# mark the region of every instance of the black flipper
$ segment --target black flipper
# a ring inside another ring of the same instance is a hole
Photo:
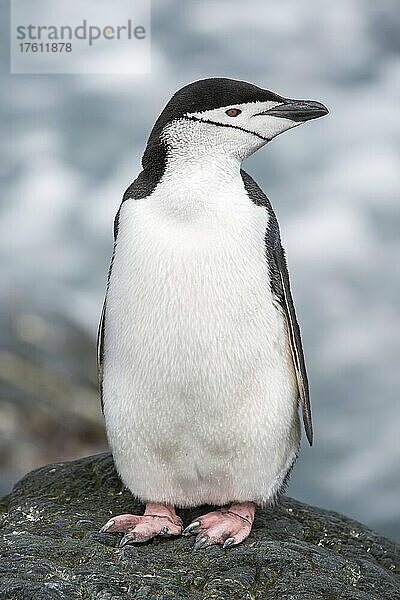
[[[290,282],[283,249],[282,247],[276,250],[275,255],[276,264],[279,270],[282,284],[283,296],[283,307],[285,315],[289,337],[290,344],[302,409],[304,426],[310,446],[312,445],[313,439],[313,433],[311,409],[308,381],[300,331],[296,315],[290,288]]]
[[[98,329],[97,338],[97,360],[98,378],[98,382],[100,394],[102,411],[104,414],[103,399],[102,389],[103,377],[103,368],[104,346],[104,316],[106,304],[106,300],[104,300]]]
[[[269,216],[269,223],[265,237],[265,246],[270,274],[271,289],[280,306],[286,324],[293,362],[302,409],[304,426],[308,440],[311,446],[313,439],[313,431],[308,381],[300,332],[290,287],[290,282],[284,252],[280,238],[279,226],[274,212],[268,199],[256,183],[245,171],[240,171],[247,194],[256,205],[265,207]]]

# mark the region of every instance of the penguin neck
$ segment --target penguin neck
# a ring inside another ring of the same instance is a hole
[[[241,162],[255,150],[253,136],[240,132],[233,137],[212,124],[194,122],[187,119],[174,120],[165,127],[163,121],[159,119],[156,123],[150,135],[142,160],[144,178],[148,183],[147,188],[154,191],[161,186],[165,189],[168,185],[174,185],[175,195],[202,196],[203,200],[207,197],[214,197],[224,189],[228,189],[237,184],[242,185],[240,172]]]
[[[167,159],[163,175],[157,187],[157,196],[165,212],[172,217],[187,221],[193,220],[225,210],[228,203],[232,198],[235,189],[240,190],[243,186],[240,171],[241,161],[234,157],[210,150],[209,152],[200,152],[170,153]]]
[[[171,152],[167,158],[163,179],[170,179],[190,181],[190,185],[194,188],[198,187],[202,189],[208,187],[215,192],[215,186],[230,186],[234,180],[240,179],[241,160],[234,156],[222,152],[218,149],[200,149],[194,148],[190,151],[180,152]]]

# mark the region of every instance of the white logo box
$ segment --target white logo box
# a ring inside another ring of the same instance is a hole
[[[145,74],[150,72],[150,0],[11,0],[10,19],[10,73],[52,74]]]

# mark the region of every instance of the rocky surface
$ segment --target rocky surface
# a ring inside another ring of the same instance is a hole
[[[255,600],[264,599],[295,600],[395,600],[400,598],[400,550],[395,544],[356,522],[335,513],[311,507],[286,497],[275,509],[258,509],[253,530],[249,538],[240,546],[225,550],[220,547],[211,547],[192,554],[193,538],[157,539],[145,545],[118,548],[119,535],[99,534],[98,530],[111,515],[123,512],[141,512],[144,508],[123,487],[116,474],[110,454],[101,454],[72,462],[48,465],[26,475],[2,502],[0,566],[0,600],[61,600],[65,599],[128,600],[212,600]],[[187,525],[204,511],[205,506],[194,509],[178,511]]]

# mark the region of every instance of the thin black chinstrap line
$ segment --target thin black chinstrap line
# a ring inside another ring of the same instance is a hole
[[[199,117],[189,116],[184,116],[183,118],[187,120],[192,120],[205,123],[212,124],[216,126],[231,127],[245,132],[254,135],[267,142],[271,140],[270,139],[264,137],[259,134],[246,129],[236,125],[231,125],[227,123],[217,123],[210,120],[198,118]]]

